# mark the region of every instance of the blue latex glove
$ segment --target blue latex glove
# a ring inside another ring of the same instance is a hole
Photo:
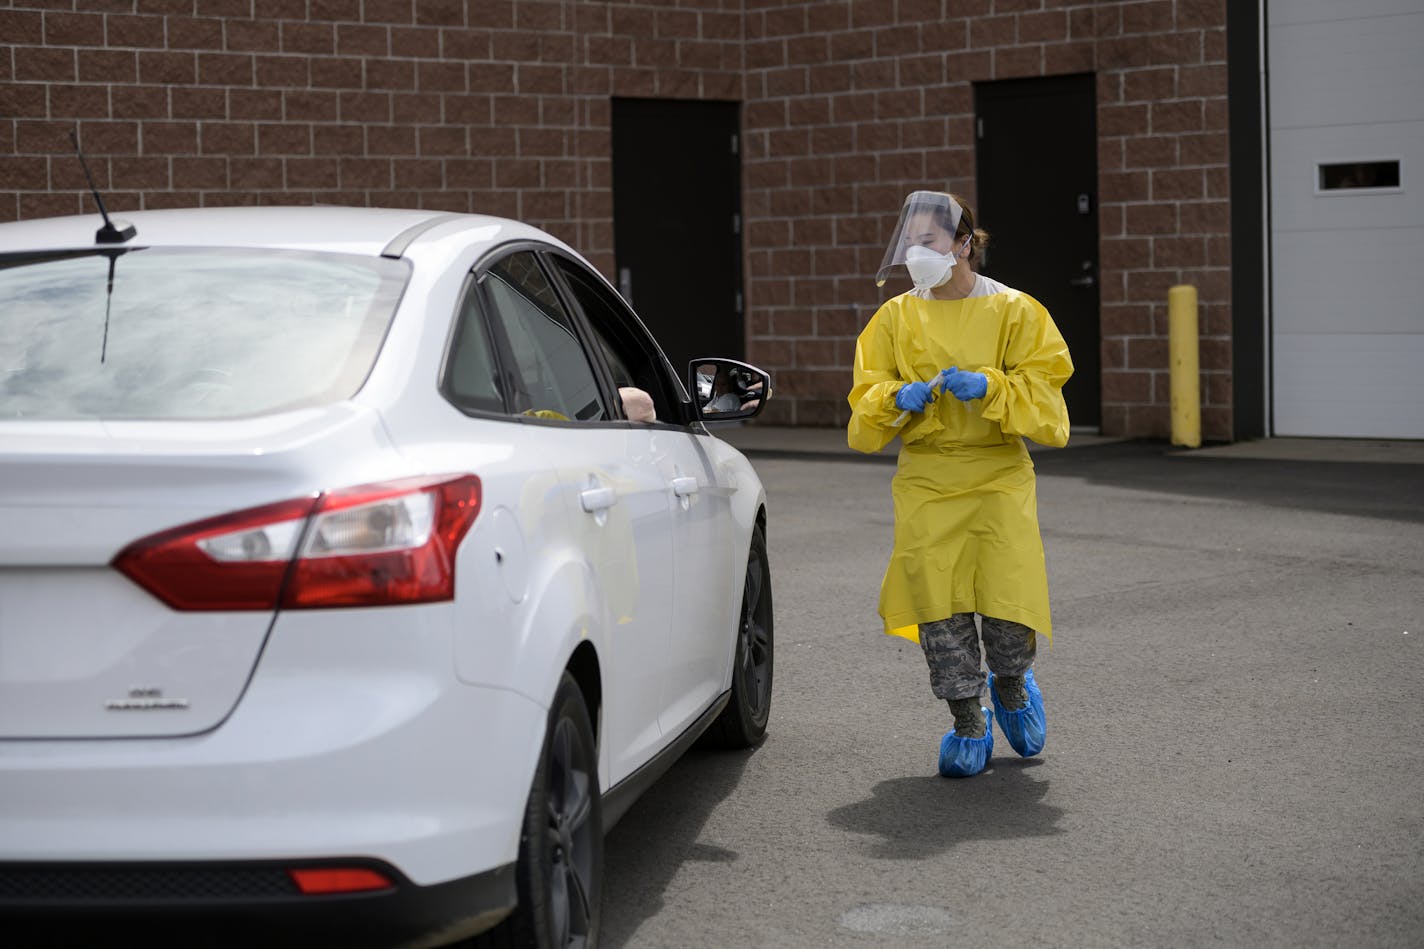
[[[941,390],[950,392],[961,401],[968,401],[981,398],[987,393],[987,378],[985,374],[971,371],[960,371],[954,366],[942,374]]]
[[[934,394],[931,384],[917,381],[904,385],[896,392],[895,399],[896,407],[906,411],[923,412],[927,403],[933,399]]]

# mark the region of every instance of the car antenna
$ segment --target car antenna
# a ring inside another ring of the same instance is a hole
[[[136,229],[131,223],[125,222],[122,229],[115,227],[108,215],[83,156],[76,131],[71,130],[70,137],[104,222],[104,226],[97,231],[95,241],[101,244],[123,243],[136,236]],[[125,251],[106,252],[109,259],[104,328],[101,349],[101,364],[106,361],[107,345],[115,267],[117,256]]]
[[[69,134],[87,181],[104,222],[103,226],[96,232],[95,243],[104,244],[123,243],[136,236],[136,229],[131,223],[120,221],[121,227],[116,227],[109,217],[107,211],[82,153],[76,130],[71,130]]]

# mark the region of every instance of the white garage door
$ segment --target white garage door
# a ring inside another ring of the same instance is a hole
[[[1424,438],[1424,0],[1272,0],[1267,6],[1272,258],[1273,416],[1276,435]]]

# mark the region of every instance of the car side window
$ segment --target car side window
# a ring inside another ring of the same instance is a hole
[[[633,386],[647,391],[653,400],[658,420],[675,422],[680,416],[678,388],[669,379],[661,353],[623,304],[594,276],[574,261],[555,255],[553,259],[597,338],[618,387]]]
[[[505,406],[500,384],[497,363],[474,286],[470,284],[466,289],[460,310],[445,373],[443,392],[449,400],[460,408],[502,413]]]
[[[575,332],[571,319],[532,252],[514,252],[491,267],[480,281],[493,318],[502,331],[513,362],[509,376],[513,391],[509,393],[512,411],[541,418],[589,421],[611,418],[593,368]]]

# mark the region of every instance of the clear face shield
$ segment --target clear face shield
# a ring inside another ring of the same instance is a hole
[[[917,287],[927,290],[948,280],[963,242],[956,243],[955,236],[963,209],[946,193],[916,190],[906,198],[880,267],[876,274],[876,286],[882,286],[898,266],[905,269]]]

